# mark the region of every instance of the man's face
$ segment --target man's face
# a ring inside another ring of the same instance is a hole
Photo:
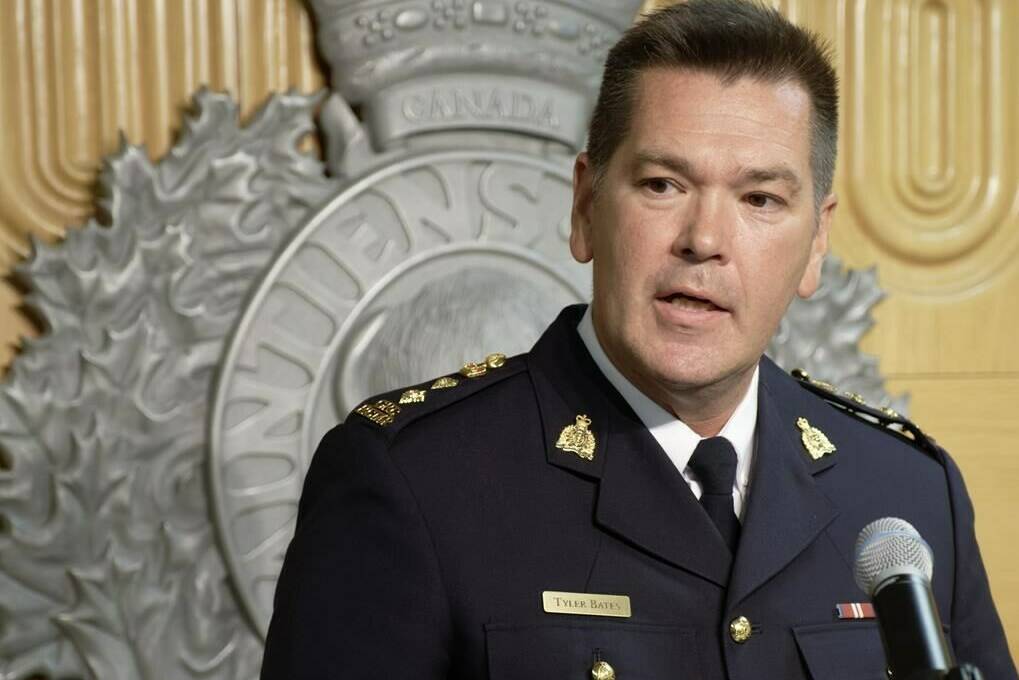
[[[594,323],[600,340],[610,358],[630,380],[655,399],[708,386],[745,385],[794,294],[807,297],[817,289],[835,197],[830,195],[815,212],[810,165],[810,101],[801,85],[742,79],[726,86],[715,75],[677,69],[652,69],[641,74],[628,135],[613,154],[597,191],[592,190],[594,174],[584,153],[575,166],[571,251],[579,262],[594,261]]]

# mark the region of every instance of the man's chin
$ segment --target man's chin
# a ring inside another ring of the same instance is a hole
[[[651,374],[658,388],[673,394],[691,394],[702,392],[725,391],[736,388],[749,379],[756,364],[745,368],[727,365],[698,364],[700,365],[660,365],[652,368]]]

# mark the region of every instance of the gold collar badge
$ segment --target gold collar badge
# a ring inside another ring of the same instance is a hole
[[[814,427],[804,418],[800,417],[796,422],[797,427],[801,430],[801,440],[806,450],[813,460],[817,460],[836,451],[836,448],[824,433],[820,430]]]
[[[588,461],[593,460],[596,444],[595,437],[589,429],[592,420],[586,415],[582,414],[576,416],[575,424],[564,427],[560,433],[555,446],[561,450],[574,453]]]

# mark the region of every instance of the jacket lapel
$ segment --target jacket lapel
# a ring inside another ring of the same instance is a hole
[[[808,463],[797,435],[796,418],[802,415],[790,411],[789,404],[803,403],[797,393],[788,394],[787,390],[800,390],[766,357],[761,360],[761,377],[755,461],[739,546],[728,595],[729,606],[734,606],[780,571],[818,537],[838,514],[838,510],[816,485],[813,475],[836,464],[838,458],[834,455]]]
[[[723,587],[727,584],[733,558],[727,546],[683,478],[641,422],[634,416],[632,422],[621,417],[614,425],[610,441],[610,448],[600,486],[595,519],[603,527],[678,567],[695,573]]]
[[[725,587],[733,561],[726,545],[677,470],[637,416],[599,370],[575,330],[585,307],[577,306],[566,308],[530,353],[529,366],[543,423],[548,463],[594,479],[599,484],[594,521],[603,528],[654,556]],[[591,419],[590,430],[595,438],[595,452],[591,461],[556,447],[560,433],[583,413]]]

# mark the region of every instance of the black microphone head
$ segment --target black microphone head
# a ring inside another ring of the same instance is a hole
[[[913,526],[900,518],[885,517],[871,522],[859,534],[855,548],[855,580],[860,588],[872,598],[880,584],[892,577],[910,574],[920,576],[929,582],[933,571],[933,557],[931,549]]]

